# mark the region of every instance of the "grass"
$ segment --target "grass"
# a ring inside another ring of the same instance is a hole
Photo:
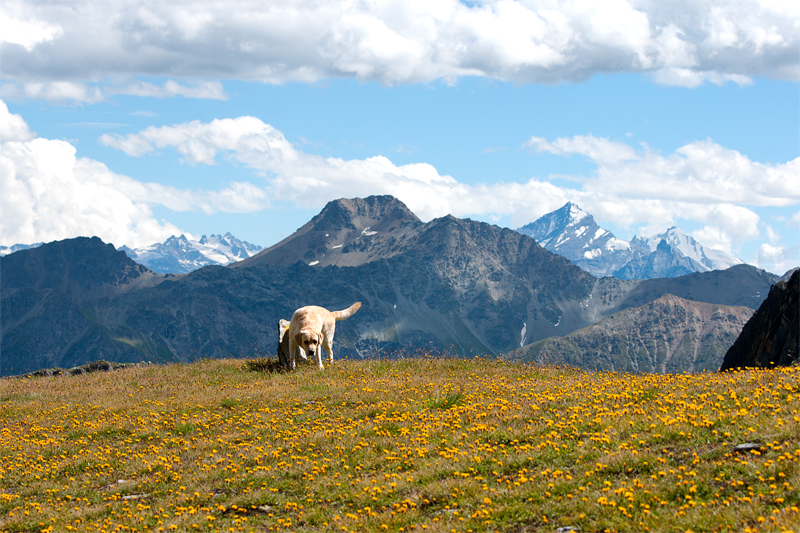
[[[0,381],[0,531],[278,531],[529,532],[571,527],[582,531],[799,531],[800,515],[800,368],[689,375],[596,373],[561,367],[530,366],[479,359],[425,359],[390,361],[341,361],[321,372],[306,364],[293,373],[274,372],[272,366],[237,360],[204,360],[188,365],[129,368],[108,373]],[[747,452],[734,451],[736,444],[759,443]]]

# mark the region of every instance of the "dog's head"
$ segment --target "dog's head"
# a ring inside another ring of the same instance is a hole
[[[295,342],[307,353],[313,356],[319,348],[322,335],[318,333],[307,330],[300,330],[295,336]]]

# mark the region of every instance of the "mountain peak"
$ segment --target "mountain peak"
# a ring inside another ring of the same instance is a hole
[[[534,222],[516,230],[530,236],[548,251],[564,256],[585,270],[599,277],[608,275],[607,271],[612,271],[622,266],[618,258],[620,250],[624,251],[630,248],[629,244],[616,238],[612,233],[598,226],[592,215],[584,211],[576,204],[569,202],[559,209],[543,216]]]
[[[401,222],[419,222],[418,217],[411,212],[404,203],[390,195],[383,195],[377,196],[373,195],[365,198],[338,199],[330,202],[310,221],[317,230],[326,230],[330,229],[337,230],[342,227],[356,228],[360,226],[364,227],[367,222],[371,224],[378,220],[391,220]]]
[[[547,250],[561,255],[597,277],[613,276],[623,279],[669,277],[694,272],[725,269],[743,262],[722,251],[703,247],[691,236],[686,234],[677,226],[672,226],[663,233],[647,238],[635,236],[629,242],[617,238],[610,232],[599,227],[591,215],[572,202],[568,202],[563,206],[516,231],[532,237]]]
[[[312,266],[355,266],[398,254],[404,249],[403,244],[411,233],[423,225],[404,203],[391,196],[383,195],[364,198],[340,199],[329,202],[319,214],[289,237],[236,266],[247,267],[265,264],[280,266],[287,266],[300,261]]]
[[[30,286],[40,289],[53,289],[79,300],[107,296],[124,292],[131,286],[162,279],[143,265],[138,264],[121,251],[117,251],[112,244],[105,243],[98,237],[79,237],[45,244],[35,248],[22,250],[2,258],[3,272],[2,285],[4,290],[24,286]]]

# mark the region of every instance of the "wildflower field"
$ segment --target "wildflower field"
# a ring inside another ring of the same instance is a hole
[[[308,365],[288,374],[255,371],[260,366],[240,360],[204,360],[188,365],[149,366],[75,376],[0,379],[0,532],[66,531],[415,531],[445,532],[456,531],[582,531],[800,531],[800,368],[718,374],[662,375],[599,373],[568,368],[530,366],[483,359],[424,358],[411,360],[341,361],[321,372]]]

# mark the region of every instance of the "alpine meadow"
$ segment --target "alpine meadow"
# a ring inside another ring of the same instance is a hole
[[[322,373],[304,364],[294,373],[271,372],[271,360],[201,360],[190,364],[150,365],[71,376],[0,379],[0,412],[3,418],[0,481],[0,530],[9,532],[72,531],[367,531],[514,531],[796,531],[800,516],[800,367],[715,373],[659,375],[585,371],[573,368],[505,363],[494,360],[423,357],[418,359],[339,361]]]

